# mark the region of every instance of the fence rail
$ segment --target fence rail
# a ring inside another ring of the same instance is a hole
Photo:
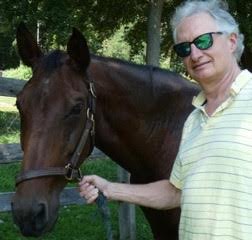
[[[22,157],[23,159],[23,154],[21,149],[20,144],[0,144],[0,164],[9,163],[11,163],[17,161],[21,161]]]
[[[61,193],[60,198],[60,205],[64,206],[65,205],[71,205],[75,204],[79,205],[83,205],[85,204],[85,200],[79,196],[79,194],[77,188],[73,187],[74,188],[65,188],[63,192]],[[15,193],[16,192],[0,192],[0,212],[7,212],[11,211],[11,201]]]
[[[10,144],[0,144],[0,164],[6,164],[15,162],[20,161],[23,159],[23,154],[20,144],[14,143]],[[89,157],[91,159],[93,159],[101,157],[106,157],[106,156],[103,152],[96,148],[94,148],[94,149]]]
[[[15,97],[22,89],[26,82],[25,80],[14,79],[12,78],[0,77],[0,96],[11,96]]]

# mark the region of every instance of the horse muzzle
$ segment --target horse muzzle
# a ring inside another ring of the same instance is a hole
[[[13,220],[14,222],[19,228],[23,236],[29,236],[38,237],[51,230],[54,226],[58,216],[58,209],[59,203],[50,204],[46,201],[35,199],[30,200],[25,198],[21,198],[18,196],[14,196],[11,204]],[[18,201],[15,200],[18,199]]]

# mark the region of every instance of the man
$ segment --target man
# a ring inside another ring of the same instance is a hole
[[[197,81],[202,88],[202,92],[193,100],[193,104],[196,108],[190,115],[185,124],[179,151],[173,169],[170,180],[164,180],[142,185],[137,185],[113,183],[97,176],[85,176],[80,183],[80,194],[90,203],[94,202],[98,195],[98,188],[108,199],[124,201],[158,209],[167,209],[181,206],[181,216],[179,234],[179,239],[208,240],[251,239],[252,233],[252,101],[252,74],[246,70],[241,70],[238,64],[243,50],[243,35],[239,33],[238,26],[233,17],[228,13],[226,3],[218,0],[204,1],[195,1],[187,1],[178,8],[171,21],[175,43],[174,50],[181,57],[186,69],[193,79]]]

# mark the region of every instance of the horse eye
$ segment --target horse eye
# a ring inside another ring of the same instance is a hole
[[[84,108],[84,104],[83,103],[79,103],[75,105],[71,110],[70,114],[68,115],[76,115],[80,114],[83,108]]]

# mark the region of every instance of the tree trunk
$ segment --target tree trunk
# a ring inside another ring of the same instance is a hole
[[[161,18],[164,0],[150,0],[149,3],[150,8],[149,13],[148,20],[147,41],[146,59],[146,63],[155,66],[159,66],[160,52],[160,38],[161,32],[160,34],[161,22]]]

